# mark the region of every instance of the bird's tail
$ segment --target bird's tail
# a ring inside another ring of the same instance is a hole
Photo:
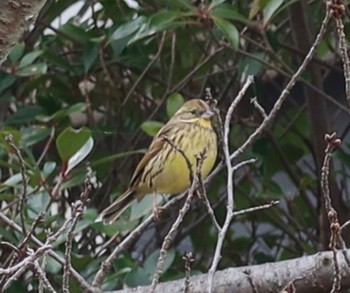
[[[121,195],[110,205],[105,209],[102,211],[98,218],[98,220],[103,220],[104,223],[106,223],[110,224],[117,220],[122,213],[129,207],[130,207],[133,202],[135,198],[135,190],[131,189],[128,189]]]

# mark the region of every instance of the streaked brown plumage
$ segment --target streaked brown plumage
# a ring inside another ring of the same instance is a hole
[[[189,173],[189,169],[184,157],[168,142],[163,137],[167,138],[177,147],[183,150],[186,156],[190,161],[194,170],[196,162],[195,156],[206,150],[206,156],[203,162],[202,169],[202,177],[205,178],[212,168],[215,162],[217,153],[217,137],[212,127],[211,120],[213,113],[207,103],[198,99],[194,99],[186,102],[160,130],[153,140],[144,156],[139,163],[129,184],[129,188],[101,213],[101,216],[104,221],[110,223],[116,220],[124,210],[128,208],[135,200],[140,200],[147,194],[157,193],[166,194],[172,194],[181,193],[190,187]]]

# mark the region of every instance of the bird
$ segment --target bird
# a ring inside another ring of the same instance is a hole
[[[127,189],[111,204],[100,213],[99,218],[105,223],[110,224],[117,220],[124,211],[136,201],[140,201],[143,197],[149,194],[162,194],[166,195],[177,194],[184,192],[191,186],[190,177],[191,173],[196,171],[197,156],[204,152],[205,154],[201,168],[201,176],[204,180],[212,169],[215,163],[217,155],[217,136],[213,126],[214,111],[206,102],[200,99],[191,99],[184,103],[158,132],[154,137],[145,154],[138,164]],[[190,173],[190,165],[193,172]]]

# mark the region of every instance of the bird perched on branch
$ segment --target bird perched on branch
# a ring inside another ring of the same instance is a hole
[[[167,194],[175,194],[183,192],[190,187],[190,166],[194,175],[196,171],[196,156],[204,152],[206,155],[202,163],[201,175],[203,179],[209,174],[215,162],[217,154],[217,137],[212,125],[212,120],[214,113],[207,103],[199,99],[194,99],[186,102],[159,131],[151,143],[146,153],[139,163],[134,173],[127,190],[102,212],[99,218],[102,218],[104,222],[111,223],[115,221],[135,200],[140,201],[145,195],[154,193]]]

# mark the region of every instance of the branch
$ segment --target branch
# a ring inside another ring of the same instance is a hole
[[[69,279],[71,268],[71,256],[72,246],[74,235],[74,231],[78,222],[83,215],[86,206],[89,200],[89,196],[92,189],[91,176],[91,170],[87,173],[87,177],[85,181],[85,186],[83,191],[80,196],[80,200],[78,200],[72,204],[72,223],[70,228],[68,234],[66,242],[65,259],[63,278],[62,288],[62,292],[66,293],[70,293],[69,286]]]
[[[11,275],[11,276],[7,281],[3,287],[2,290],[6,289],[10,286],[12,282],[18,279],[28,268],[30,266],[41,256],[45,253],[45,251],[49,250],[51,247],[50,245],[44,245],[40,247],[34,252],[30,249],[27,249],[28,257],[27,257],[23,260],[15,265],[5,269],[0,269],[0,275]]]
[[[234,202],[233,185],[233,179],[234,167],[232,167],[232,163],[230,158],[229,141],[230,123],[233,112],[236,107],[243,97],[249,87],[253,82],[253,77],[249,76],[247,80],[241,90],[231,104],[226,115],[224,124],[223,147],[224,154],[225,158],[225,162],[227,167],[227,194],[228,198],[226,218],[224,223],[218,234],[218,237],[213,259],[212,264],[209,270],[208,283],[208,292],[212,292],[214,275],[221,257],[221,252],[224,240],[232,219],[233,217]]]
[[[18,41],[22,35],[25,29],[28,29],[35,20],[37,15],[47,0],[25,0],[19,1],[5,0],[1,0],[0,3],[0,65],[4,62],[8,54],[12,48]]]
[[[75,279],[82,287],[85,291],[83,292],[97,292],[97,290],[93,290],[89,283],[75,270],[72,267],[70,270],[72,275]],[[0,213],[0,219],[2,223],[2,225],[7,225],[12,229],[19,233],[23,233],[21,227],[14,222],[1,212]],[[48,249],[48,254],[61,264],[64,265],[65,263],[65,259],[59,255],[54,251],[52,249]],[[39,240],[39,239],[32,235],[31,234],[30,239],[31,241],[40,247],[43,247],[45,244]],[[66,228],[66,224],[63,230],[61,227],[60,231],[64,231]],[[52,241],[53,241],[57,238],[55,238],[51,236],[53,240]],[[56,233],[55,235],[60,235]],[[67,223],[66,221],[65,224]]]
[[[13,136],[10,134],[8,134],[5,139],[10,146],[12,148],[16,155],[20,165],[20,170],[22,178],[22,186],[23,184],[22,193],[20,199],[20,204],[19,209],[22,228],[23,234],[25,237],[27,234],[26,227],[25,227],[24,206],[26,201],[27,193],[27,186],[26,171],[23,157],[20,150],[16,145],[14,142]]]
[[[325,203],[324,207],[330,224],[330,230],[331,232],[329,248],[331,249],[333,254],[334,270],[334,275],[333,284],[332,288],[331,293],[337,292],[340,290],[341,280],[341,275],[338,260],[337,254],[338,250],[337,247],[339,243],[341,248],[345,248],[345,244],[342,238],[338,218],[337,212],[332,205],[330,194],[329,183],[329,177],[330,163],[333,151],[340,146],[341,140],[336,137],[336,133],[332,133],[331,135],[326,134],[325,139],[327,146],[325,150],[325,155],[321,175],[321,182],[322,194],[324,198]],[[348,257],[346,253],[344,253],[344,257],[349,266],[349,261]]]
[[[191,202],[194,195],[197,189],[203,190],[204,188],[202,184],[201,176],[202,164],[205,157],[205,151],[197,157],[196,172],[194,177],[193,174],[193,170],[189,161],[189,167],[188,165],[190,177],[192,183],[185,202],[183,206],[179,212],[178,216],[176,220],[173,224],[170,230],[165,237],[161,247],[160,254],[157,264],[157,268],[152,281],[151,293],[155,292],[156,286],[158,285],[160,277],[163,272],[164,264],[166,257],[167,251],[170,247],[173,240],[173,236],[179,228],[182,221],[185,215],[190,208]],[[184,157],[186,158],[185,152]]]
[[[293,281],[297,293],[328,293],[332,287],[333,279],[333,259],[332,252],[319,252],[313,255],[279,262],[235,268],[229,268],[215,273],[215,283],[213,287],[213,292],[218,293],[228,292],[243,293],[254,293],[251,284],[247,278],[246,272],[249,271],[254,284],[255,289],[259,292],[280,292],[289,282]],[[201,293],[206,292],[207,288],[208,273],[191,277],[191,293]],[[184,279],[174,281],[161,283],[158,285],[157,292],[161,292],[174,293],[183,292]],[[344,257],[340,255],[338,260],[342,277],[341,285],[343,289],[350,289],[350,272]],[[129,288],[124,290],[114,291],[107,291],[104,293],[140,293],[149,292],[151,286],[144,286],[136,288]],[[350,249],[344,252],[350,253]]]
[[[342,1],[336,1],[327,1],[327,7],[335,20],[337,29],[338,43],[339,49],[343,64],[345,83],[345,89],[346,97],[350,107],[350,60],[348,55],[348,51],[346,37],[344,31],[344,26],[341,18],[345,10],[345,7]]]

